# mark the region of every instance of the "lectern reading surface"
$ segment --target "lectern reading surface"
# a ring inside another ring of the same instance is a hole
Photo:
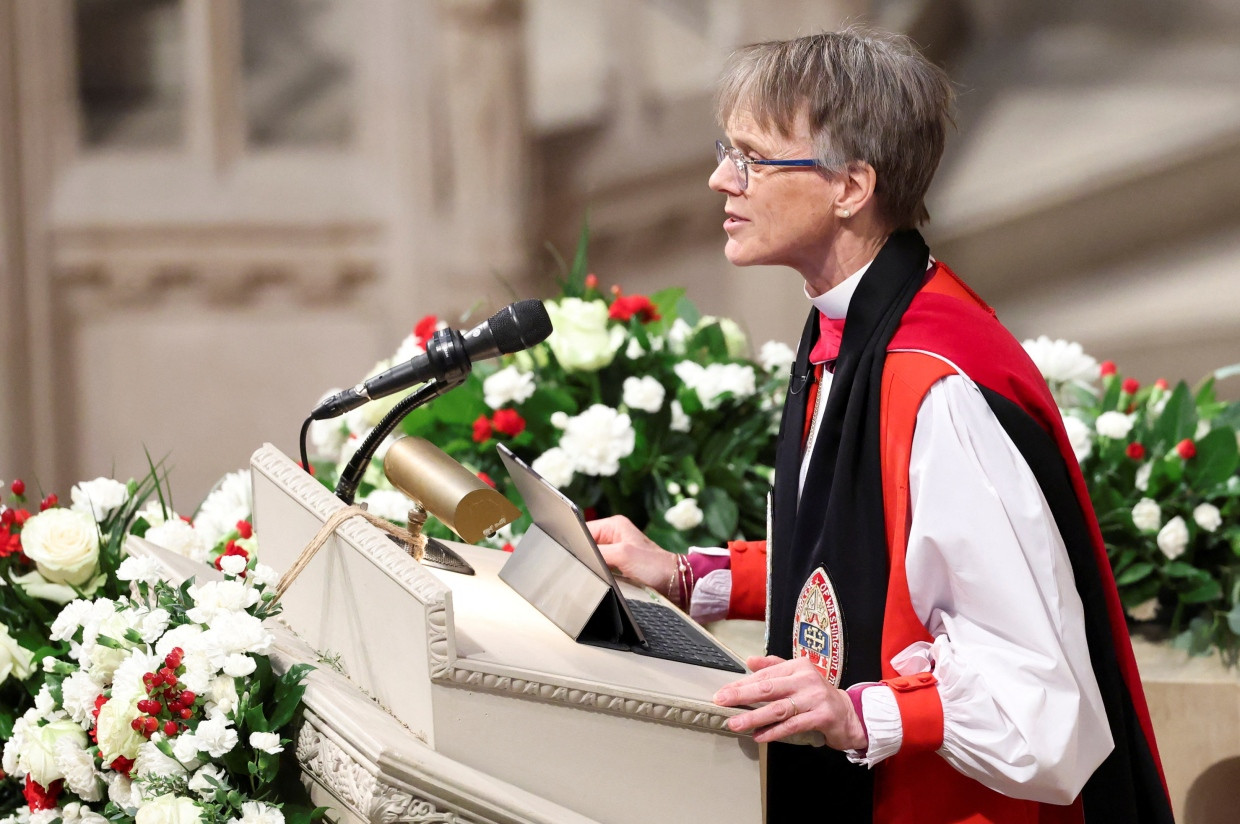
[[[574,639],[582,643],[630,650],[640,654],[744,674],[745,667],[727,650],[674,609],[650,600],[626,599],[601,554],[576,505],[501,443],[498,451],[535,521],[500,573],[500,577]],[[597,576],[597,583],[587,576]]]

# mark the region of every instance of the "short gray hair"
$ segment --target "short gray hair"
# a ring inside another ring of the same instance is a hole
[[[844,30],[745,46],[732,55],[722,76],[717,101],[717,119],[725,129],[735,111],[745,110],[760,128],[792,138],[801,112],[806,112],[818,159],[826,166],[839,170],[854,162],[866,162],[876,170],[876,198],[880,214],[892,229],[914,228],[930,219],[923,201],[942,154],[955,93],[945,72],[925,58],[907,37],[852,26]]]

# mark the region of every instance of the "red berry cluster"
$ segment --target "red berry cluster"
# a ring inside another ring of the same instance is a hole
[[[194,706],[198,696],[178,683],[178,675],[183,674],[182,659],[185,652],[178,647],[170,651],[165,658],[163,667],[143,675],[143,684],[149,697],[136,702],[140,714],[131,723],[132,728],[147,738],[159,731],[169,738],[188,728],[186,722],[194,716]]]

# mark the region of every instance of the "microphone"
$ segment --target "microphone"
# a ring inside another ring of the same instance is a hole
[[[509,305],[464,334],[454,329],[438,330],[429,342],[426,352],[324,400],[311,414],[312,421],[336,417],[367,402],[431,380],[456,380],[469,373],[474,362],[524,350],[545,340],[553,330],[548,313],[540,300],[526,299]]]

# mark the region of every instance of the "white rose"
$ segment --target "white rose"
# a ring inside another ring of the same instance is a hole
[[[1114,411],[1110,411],[1100,414],[1096,422],[1095,427],[1100,436],[1118,440],[1125,438],[1133,427],[1133,419],[1128,415]]]
[[[281,811],[276,807],[260,802],[249,801],[242,804],[242,815],[240,819],[240,824],[284,824],[285,819]]]
[[[696,527],[703,521],[704,515],[694,498],[685,498],[670,508],[665,513],[665,518],[670,525],[680,530],[685,531]]]
[[[83,750],[87,744],[86,732],[75,721],[63,719],[40,726],[29,726],[25,729],[24,743],[18,754],[18,768],[28,772],[32,780],[47,788],[52,782],[65,777],[56,760],[56,746],[61,739],[67,739]]]
[[[1151,532],[1158,529],[1161,523],[1161,510],[1157,502],[1149,498],[1143,498],[1133,507],[1132,514],[1134,525],[1143,532]]]
[[[624,339],[623,329],[617,328],[621,333],[619,341],[614,340],[608,329],[608,306],[601,301],[587,301],[577,298],[565,298],[557,303],[548,301],[545,305],[554,330],[546,342],[565,371],[595,371],[609,365],[614,358],[615,352]]]
[[[667,391],[658,380],[650,376],[638,377],[630,376],[624,380],[622,402],[630,408],[650,413],[656,413],[661,409]]]
[[[1063,421],[1065,430],[1078,463],[1083,463],[1089,456],[1092,450],[1091,430],[1085,423],[1075,416],[1068,414],[1063,414]]]
[[[211,548],[201,534],[190,524],[176,517],[148,530],[144,537],[148,541],[189,559],[197,561],[205,561]]]
[[[88,514],[61,508],[52,508],[31,517],[23,527],[22,536],[23,549],[26,556],[35,562],[38,571],[49,583],[76,586],[87,583],[95,574],[99,555],[99,535],[97,523]]]
[[[629,416],[603,404],[595,404],[580,414],[569,419],[559,446],[573,459],[576,471],[593,476],[613,476],[619,469],[619,461],[632,453],[636,442],[636,435]]]
[[[1150,477],[1152,472],[1153,466],[1153,462],[1147,462],[1137,469],[1134,479],[1134,487],[1143,492],[1147,490]]]
[[[1153,620],[1157,614],[1158,602],[1157,598],[1152,598],[1127,610],[1128,615],[1133,619],[1139,621],[1146,621]]]
[[[1214,533],[1222,524],[1222,520],[1220,510],[1214,505],[1208,503],[1204,503],[1197,506],[1193,512],[1193,516],[1194,520],[1200,528],[1207,532]]]
[[[1187,547],[1189,536],[1187,526],[1183,518],[1179,516],[1175,516],[1166,523],[1158,533],[1157,542],[1159,548],[1167,558],[1173,560],[1181,555]]]
[[[691,427],[691,419],[684,411],[682,405],[677,401],[673,401],[671,407],[672,415],[670,425],[670,430],[678,432],[689,432]]]
[[[96,522],[102,522],[124,504],[129,496],[127,485],[113,479],[101,477],[92,481],[82,482],[71,489],[71,510],[88,515]]]
[[[100,710],[96,727],[99,750],[103,762],[109,764],[118,757],[135,758],[141,745],[146,739],[131,727],[132,721],[140,714],[137,708],[138,695],[134,695],[130,701],[126,701],[113,698],[107,701]]]
[[[33,663],[34,653],[21,645],[9,634],[8,627],[0,622],[0,684],[4,683],[10,675],[22,681],[34,671]]]
[[[772,340],[764,343],[759,352],[758,360],[764,370],[768,372],[782,372],[788,370],[795,361],[795,352],[788,346],[781,342]]]
[[[571,483],[575,470],[575,464],[572,458],[560,447],[551,447],[532,461],[532,469],[558,489],[563,489]]]
[[[493,409],[498,409],[508,404],[520,404],[533,395],[536,387],[532,373],[522,371],[515,366],[510,365],[487,377],[483,382],[484,399],[487,405]]]
[[[252,732],[249,738],[249,743],[251,748],[265,752],[269,754],[277,754],[283,751],[284,747],[278,734],[273,732]]]
[[[141,804],[136,813],[135,824],[202,824],[202,812],[192,799],[168,793]]]

